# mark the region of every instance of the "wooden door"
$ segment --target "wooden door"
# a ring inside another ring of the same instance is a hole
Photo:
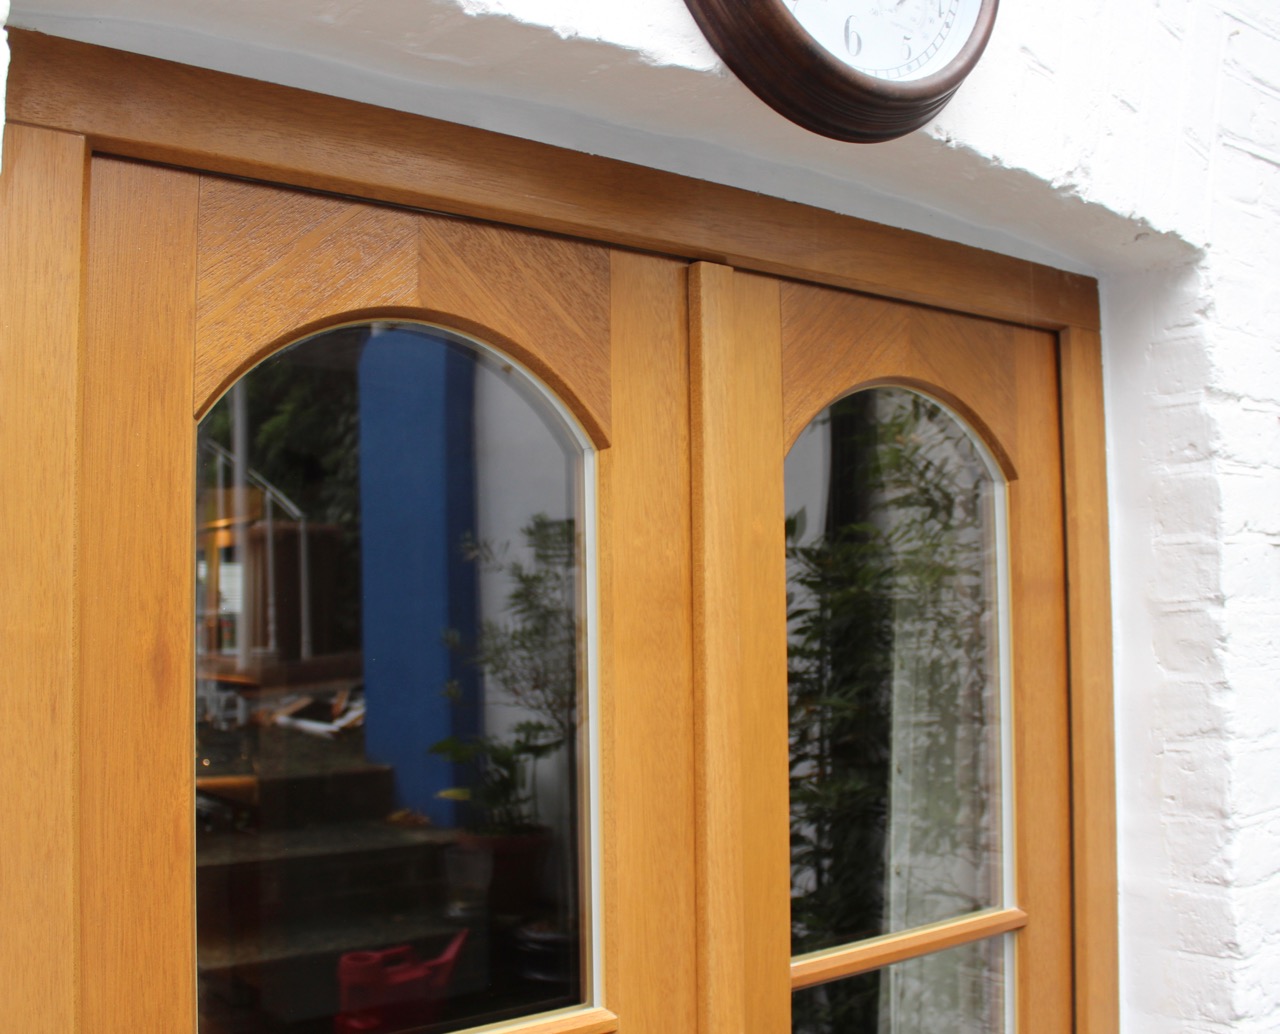
[[[694,279],[695,433],[700,481],[698,533],[700,642],[706,650],[698,696],[705,737],[700,797],[707,844],[722,836],[752,848],[732,856],[727,847],[704,850],[698,878],[710,936],[744,960],[745,983],[721,989],[721,1002],[704,1016],[705,1030],[787,1030],[791,1003],[777,985],[789,947],[787,762],[787,618],[784,610],[783,457],[809,423],[835,401],[863,389],[894,386],[939,402],[986,448],[1006,492],[1008,562],[1004,606],[1010,662],[1004,770],[1010,813],[1003,865],[1012,870],[1005,889],[971,914],[832,947],[792,959],[790,987],[801,991],[964,944],[1012,936],[1013,1030],[1071,1030],[1070,825],[1064,547],[1057,341],[1042,331],[845,292],[700,266]]]
[[[582,1034],[616,1029],[620,1016],[634,1031],[694,1028],[694,951],[691,627],[685,266],[678,262],[506,228],[115,160],[97,158],[92,165],[80,462],[79,669],[82,673],[80,819],[82,1030],[106,1031],[193,1031],[196,1011],[192,730],[194,478],[197,421],[228,386],[263,357],[310,332],[355,321],[409,319],[472,335],[533,372],[574,417],[596,453],[597,562],[598,714],[594,714],[597,793],[585,809],[592,851],[587,901],[596,904],[589,950],[596,958],[579,1007],[516,1028]]]
[[[129,162],[93,161],[79,487],[81,732],[80,850],[84,1030],[190,1030],[195,1018],[192,798],[193,510],[195,423],[237,377],[274,351],[313,331],[361,320],[416,320],[478,337],[532,371],[574,415],[598,455],[599,796],[592,806],[595,967],[581,1007],[514,1027],[531,1032],[682,1031],[778,1033],[790,1029],[791,992],[983,938],[1014,937],[1017,1030],[1070,1030],[1069,827],[1061,476],[1056,338],[1041,331],[752,274],[654,257],[512,229]],[[787,638],[783,457],[804,426],[833,400],[872,385],[899,385],[943,402],[972,428],[1007,479],[1012,712],[1013,894],[987,910],[789,962]]]
[[[1114,801],[1102,389],[1096,283],[1076,275],[759,195],[421,118],[36,35],[13,33],[5,167],[0,183],[6,374],[10,592],[4,630],[26,705],[4,742],[13,783],[33,785],[6,802],[3,888],[10,916],[11,1023],[37,1030],[194,1030],[191,720],[195,421],[225,385],[279,345],[344,320],[432,320],[505,349],[555,391],[598,452],[600,719],[598,982],[588,1006],[533,1030],[784,1032],[792,988],[974,937],[1015,939],[1020,1029],[1115,1029]],[[1013,604],[1017,886],[998,911],[796,962],[789,951],[787,662],[783,459],[794,434],[829,401],[871,382],[904,385],[943,402],[974,429],[1007,478],[1016,599]],[[1070,811],[1066,804],[1063,595],[1070,611]],[[334,193],[327,197],[177,171],[189,167]],[[496,221],[500,226],[390,209],[384,204]],[[800,285],[800,280],[886,296],[909,304]],[[1062,586],[1064,524],[1070,584]],[[1075,835],[1066,872],[1067,815]]]

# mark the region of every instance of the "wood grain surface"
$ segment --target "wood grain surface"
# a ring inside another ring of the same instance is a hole
[[[191,411],[198,176],[112,160],[94,160],[92,177],[80,448],[78,587],[80,717],[80,760],[81,1030],[104,1034],[144,1031],[186,1032],[194,1028],[193,646],[195,425]]]
[[[319,326],[341,322],[346,315],[410,308],[417,303],[416,233],[414,217],[406,212],[308,193],[208,176],[202,177],[200,202],[197,337],[199,343],[195,361],[195,409],[200,414],[251,366],[282,345]]]
[[[1072,882],[1066,596],[1057,342],[1055,334],[933,310],[923,310],[816,287],[787,284],[783,291],[783,390],[788,442],[824,407],[853,388],[892,383],[909,387],[945,402],[969,424],[1000,464],[1007,482],[1010,563],[1008,611],[1011,624],[1014,827],[1015,905],[1028,916],[1015,941],[1020,1030],[1067,1032],[1072,1026]]]
[[[1072,891],[1070,809],[1069,701],[1067,675],[1066,585],[1058,375],[1055,337],[1025,330],[1025,340],[1016,354],[1014,395],[1017,400],[1019,478],[1009,484],[1010,619],[1012,624],[1015,828],[1014,844],[1017,904],[1028,913],[1028,923],[1016,938],[1017,1021],[1023,1031],[1066,1032],[1072,1030]]]
[[[14,30],[8,103],[9,119],[84,133],[97,150],[514,224],[829,284],[1039,326],[1099,326],[1096,287],[1091,279],[990,252],[709,182],[469,128],[145,57]]]
[[[704,262],[692,268],[694,558],[698,784],[699,1031],[703,1034],[781,1034],[790,1029],[789,959],[790,919],[787,673],[780,306],[778,282]]]
[[[620,1029],[618,1017],[608,1010],[600,1008],[589,1008],[566,1011],[562,1014],[553,1014],[543,1017],[489,1025],[479,1029],[488,1034],[612,1034]]]
[[[612,446],[602,453],[602,566],[608,573],[606,624],[601,628],[605,655],[611,661],[603,688],[607,719],[601,745],[610,835],[605,840],[606,915],[605,1000],[629,1031],[651,1034],[696,1030],[696,928],[692,593],[688,339],[685,266],[668,260],[622,252],[613,256],[612,327],[612,376],[615,383]]]
[[[77,1025],[77,688],[75,654],[76,445],[81,303],[81,248],[84,225],[86,142],[74,135],[10,125],[6,131],[0,193],[0,459],[4,472],[0,504],[5,592],[0,593],[0,650],[5,658],[7,718],[0,726],[0,773],[7,790],[0,799],[0,912],[0,968],[5,974],[5,991],[0,994],[0,1029],[41,1034],[65,1034]]]
[[[0,888],[10,992],[0,997],[0,1028],[46,1033],[195,1030],[190,740],[194,421],[235,377],[292,336],[348,318],[433,319],[497,344],[560,393],[600,451],[604,950],[603,1005],[508,1026],[529,1034],[603,1034],[610,1031],[782,1034],[790,1021],[781,455],[811,416],[856,385],[904,383],[937,395],[979,431],[1009,479],[1014,631],[1017,905],[1028,917],[1016,937],[1020,1029],[1098,1034],[1116,1030],[1115,828],[1104,447],[1096,285],[1087,278],[741,191],[476,130],[14,30],[4,176],[0,176],[1,451],[11,469],[0,505],[11,562],[0,632],[18,690],[39,700],[18,733],[0,735],[5,772],[31,789],[1,805]],[[291,185],[282,187],[146,166],[140,158]]]
[[[608,249],[565,239],[265,185],[205,175],[201,187],[197,333],[193,410],[202,415],[232,382],[267,355],[309,333],[346,322],[386,318],[416,319],[467,333],[523,364],[568,404],[597,445],[607,444],[609,432]]]
[[[794,958],[791,964],[791,987],[796,990],[855,975],[926,954],[942,951],[978,940],[1001,935],[1025,927],[1028,915],[1021,909],[1007,908],[994,910],[866,940],[852,946]]]
[[[1009,478],[1017,476],[1012,456],[1018,438],[1013,378],[1006,376],[1022,337],[1021,327],[808,285],[785,283],[783,287],[784,363],[787,373],[784,403],[786,440],[789,446],[820,411],[849,391],[885,382],[921,388],[953,409],[980,433]]]
[[[607,248],[556,237],[468,221],[425,215],[419,215],[419,299],[429,316],[449,325],[469,330],[490,343],[504,348],[570,405],[598,447],[608,444],[610,429],[609,283],[610,256]]]
[[[1117,855],[1114,723],[1105,427],[1098,416],[1103,410],[1102,352],[1099,336],[1094,331],[1071,328],[1061,334],[1062,412],[1070,641],[1072,789],[1074,871],[1076,1016],[1077,1034],[1113,1034],[1119,1027],[1119,956],[1117,938]]]

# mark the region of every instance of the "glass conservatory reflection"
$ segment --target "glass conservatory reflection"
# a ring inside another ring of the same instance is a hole
[[[414,324],[368,324],[331,330],[288,347],[245,375],[200,423],[197,499],[196,818],[200,1031],[274,1034],[445,1031],[583,1002],[583,789],[585,670],[583,504],[587,455],[580,436],[538,386],[510,362],[456,334]]]

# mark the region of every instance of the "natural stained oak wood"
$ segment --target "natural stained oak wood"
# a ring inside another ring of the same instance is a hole
[[[886,382],[928,388],[930,394],[949,405],[979,431],[1009,477],[1017,476],[1010,452],[1018,439],[1013,379],[1003,375],[1002,366],[1010,362],[1022,332],[1018,327],[809,285],[783,284],[784,360],[789,375],[784,400],[784,430],[788,447],[819,412],[840,396],[860,387]]]
[[[691,292],[693,435],[695,635],[698,801],[699,1031],[703,1034],[781,1034],[791,1026],[787,966],[790,932],[788,812],[786,605],[782,471],[783,445],[779,282],[708,263],[694,266]]]
[[[782,292],[784,408],[788,443],[827,404],[856,388],[885,384],[902,384],[944,401],[969,423],[1004,469],[1008,484],[1009,548],[1009,611],[1011,623],[1015,902],[1029,916],[1016,941],[1019,1029],[1041,1032],[1069,1032],[1072,1023],[1070,822],[1064,549],[1057,351],[1055,335],[986,320],[880,302],[825,288],[788,284]]]
[[[605,1010],[588,1009],[513,1026],[543,1033],[690,1030],[721,1001],[732,1004],[721,1030],[762,1003],[759,1030],[778,1030],[787,977],[785,904],[766,893],[762,912],[716,883],[720,857],[740,888],[778,871],[776,844],[744,862],[743,842],[717,833],[688,850],[696,789],[708,786],[729,827],[786,820],[772,795],[748,816],[725,803],[747,795],[757,757],[692,771],[694,700],[679,689],[694,650],[688,623],[621,616],[630,596],[689,615],[691,585],[714,591],[725,579],[688,566],[686,469],[708,460],[687,438],[688,379],[680,376],[682,263],[520,232],[205,176],[201,295],[178,298],[174,279],[196,278],[193,176],[107,160],[93,185],[95,241],[127,242],[96,263],[82,314],[78,246],[87,187],[85,140],[10,123],[0,194],[4,411],[22,417],[0,425],[16,468],[2,501],[16,566],[35,594],[12,593],[30,621],[1,628],[33,686],[43,679],[49,706],[4,753],[10,763],[48,778],[5,812],[0,901],[23,895],[15,992],[0,997],[1,1028],[51,1032],[116,1030],[113,1009],[146,1030],[193,1031],[188,941],[153,958],[146,946],[190,936],[191,909],[156,907],[189,894],[189,829],[175,833],[176,797],[189,826],[189,680],[176,698],[154,692],[175,664],[189,666],[185,608],[171,641],[140,615],[173,615],[190,579],[189,528],[180,561],[171,536],[191,514],[152,506],[122,444],[156,446],[149,477],[182,481],[181,506],[190,509],[191,420],[241,371],[291,335],[285,301],[305,320],[438,314],[497,342],[559,390],[600,447],[601,596],[604,847]],[[703,268],[697,282],[759,317],[762,293],[781,292],[784,334],[822,339],[803,373],[790,343],[781,361],[793,371],[777,436],[788,442],[857,361],[864,377],[929,385],[984,433],[1007,473],[1023,480],[1048,451],[1065,460],[1071,663],[1070,745],[1061,646],[1017,654],[1020,706],[1042,726],[1017,742],[1017,779],[1043,795],[1049,813],[1067,815],[1066,785],[1026,772],[1043,757],[1046,773],[1072,755],[1077,1030],[1111,1034],[1116,1016],[1114,816],[1102,430],[1096,287],[1085,278],[719,186],[404,115],[15,31],[9,116],[44,128],[80,128],[97,149],[488,218],[878,293],[880,299]],[[1060,947],[1072,881],[1059,839],[1034,823],[1018,826],[1019,851],[1045,851],[1046,866],[1018,877],[1029,920],[1018,938],[1021,1029],[1058,1031],[1071,1017],[1055,996],[1072,960]],[[1014,577],[1052,603],[1027,619],[1036,636],[1065,638],[1061,601],[1062,515],[1047,501],[1024,503],[1015,533],[1037,553]],[[458,247],[495,261],[494,239],[510,248],[503,274],[537,285],[537,333],[518,328],[519,307],[478,280],[450,280]],[[1014,356],[1008,376],[952,377],[919,343],[926,336],[970,358],[1001,340]],[[883,366],[842,344],[843,311],[881,337]],[[1049,335],[900,304],[902,300],[1064,331],[1055,360]],[[727,326],[735,340],[758,343],[777,319],[771,314]],[[331,295],[303,281],[301,247],[325,257],[311,268],[335,279]],[[143,692],[121,710],[125,666],[146,663]],[[168,424],[174,401],[166,377],[184,378],[185,423]],[[701,395],[698,405],[742,406],[737,393]],[[195,325],[204,333],[203,351],[181,359]],[[66,468],[73,433],[84,443],[78,470]],[[698,756],[727,758],[716,731]],[[717,663],[731,665],[735,643],[721,634]],[[741,733],[766,717],[728,711]],[[1061,390],[1061,441],[1056,409],[1033,400]],[[116,393],[122,423],[109,427],[107,396]],[[66,963],[79,928],[85,935],[77,963]],[[761,373],[758,355],[729,377]],[[536,266],[561,262],[564,279]],[[143,558],[130,572],[119,551]],[[611,342],[598,344],[603,312]],[[82,431],[75,389],[85,395]]]
[[[80,883],[82,984],[80,1030],[104,1034],[144,1031],[186,1032],[193,1027],[195,987],[193,872],[193,579],[195,426],[191,416],[196,224],[199,180],[192,174],[98,159],[93,163],[79,465],[78,545]]]
[[[144,57],[13,30],[9,119],[85,133],[97,150],[510,223],[840,286],[1040,326],[1098,327],[1097,291],[1090,279],[1028,262],[716,184],[477,130]]]
[[[394,209],[214,177],[201,178],[198,347],[195,369],[196,410],[201,413],[253,364],[313,326],[337,322],[348,312],[407,309],[417,302],[416,227],[412,214]]]
[[[1075,914],[1076,1031],[1080,1034],[1113,1034],[1118,1028],[1118,982],[1115,759],[1107,523],[1105,427],[1099,417],[1103,407],[1101,342],[1096,332],[1070,328],[1060,336],[1064,465],[1071,697],[1072,796]]]
[[[523,363],[568,403],[598,446],[607,443],[609,422],[608,325],[608,252],[604,248],[552,237],[259,184],[208,176],[202,178],[194,410],[202,415],[236,378],[278,348],[322,327],[368,318],[411,318],[437,323],[472,335]]]
[[[495,1024],[481,1028],[487,1034],[612,1034],[619,1030],[619,1018],[608,1010],[596,1008],[569,1011],[564,1014],[556,1014],[540,1019]]]
[[[1062,457],[1058,418],[1059,386],[1055,341],[1052,336],[1027,330],[1014,367],[1019,439],[1015,459],[1021,475],[1009,485],[1010,603],[1013,642],[1015,842],[1017,903],[1028,912],[1028,925],[1016,938],[1017,1018],[1020,1029],[1047,1033],[1072,1030],[1070,794],[1069,714],[1063,500],[1061,489]]]
[[[504,347],[572,406],[598,447],[608,444],[610,421],[609,316],[609,252],[605,248],[574,241],[456,219],[421,215],[419,219],[419,304],[445,324],[471,330],[483,340]]]
[[[869,939],[848,947],[820,952],[794,958],[791,964],[791,986],[796,990],[852,976],[926,954],[942,951],[975,941],[1022,929],[1026,924],[1028,915],[1020,908],[990,910],[962,918],[932,924],[903,933]]]
[[[84,882],[103,902],[91,920],[110,937],[141,894],[159,895],[155,929],[142,926],[133,945],[138,960],[160,951],[194,970],[190,890],[191,599],[172,605],[190,586],[193,422],[238,373],[299,333],[368,313],[430,320],[477,334],[573,393],[566,400],[601,444],[617,398],[618,440],[598,456],[602,687],[602,870],[607,974],[592,996],[610,1006],[503,1025],[522,1034],[600,1034],[617,1029],[621,1013],[630,1030],[660,1032],[695,1018],[694,970],[667,960],[694,956],[695,909],[688,330],[684,263],[521,232],[115,160],[98,160],[94,180],[92,372],[97,379],[86,397],[86,485],[81,511],[104,515],[94,527],[119,543],[86,553],[96,578],[119,578],[132,561],[126,592],[153,581],[169,588],[140,609],[153,631],[108,660],[108,643],[93,640],[85,671],[145,665],[161,634],[166,654],[184,652],[188,663],[152,672],[167,684],[121,705],[118,692],[95,701],[85,717],[112,734],[91,748],[93,763],[120,777],[85,799],[124,795],[125,825],[157,804],[144,773],[166,781],[152,835],[169,837],[168,848],[148,850],[185,876],[182,893],[146,877],[105,828],[93,832],[95,875]],[[116,1006],[129,985],[114,962],[86,977],[86,1000],[96,1018]],[[189,1030],[195,1006],[190,974],[170,986],[163,1030]],[[115,619],[115,597],[94,581],[94,595],[81,597],[85,628],[103,638]],[[107,431],[112,399],[117,420],[140,412],[136,434]],[[167,525],[130,538],[144,510]],[[109,457],[129,465],[129,476],[112,482],[105,473]],[[107,950],[98,936],[87,944],[86,962]],[[147,195],[158,199],[156,212],[138,212]],[[115,250],[127,251],[130,260],[111,264]],[[147,397],[142,407],[133,398],[140,382]],[[172,837],[173,823],[182,823],[185,839]],[[106,895],[94,880],[122,888]]]
[[[38,1034],[62,1034],[76,1029],[77,853],[75,602],[76,405],[79,369],[79,334],[86,142],[79,136],[10,125],[5,133],[4,168],[0,181],[0,443],[4,487],[0,499],[5,590],[0,595],[0,653],[5,659],[8,719],[0,725],[0,774],[7,789],[0,799],[0,969],[5,975],[5,991],[0,994],[0,1029]]]
[[[601,599],[611,601],[601,633],[607,668],[602,693],[606,710],[601,752],[607,808],[604,865],[606,887],[605,997],[630,1032],[696,1031],[695,968],[696,946],[695,821],[688,335],[685,266],[679,262],[620,252],[613,255],[612,323],[613,443],[601,456],[602,563],[609,581]]]

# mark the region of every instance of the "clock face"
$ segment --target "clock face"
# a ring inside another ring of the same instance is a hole
[[[894,139],[921,127],[939,113],[972,70],[987,44],[997,12],[998,0],[684,0],[694,18],[719,55],[744,84],[781,114],[807,129],[834,139],[867,143]]]
[[[954,59],[975,29],[982,0],[784,0],[787,8],[809,36],[838,60],[866,75],[885,81],[907,82],[923,78],[943,69]]]

